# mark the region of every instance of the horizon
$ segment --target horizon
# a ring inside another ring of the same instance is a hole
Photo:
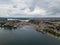
[[[0,45],[60,45],[60,0],[0,0]]]

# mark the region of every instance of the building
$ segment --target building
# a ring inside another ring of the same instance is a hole
[[[0,21],[7,21],[7,18],[0,18]]]

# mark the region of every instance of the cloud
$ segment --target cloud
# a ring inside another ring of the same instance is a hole
[[[15,17],[13,16],[17,17],[15,16],[21,17],[25,17],[23,16],[28,17],[36,17],[41,16],[39,17],[44,17],[57,16],[55,15],[60,16],[60,8],[59,3],[60,5],[60,0],[0,0],[0,15],[3,16],[1,15],[5,16],[10,16]],[[6,15],[4,15],[4,14],[5,14]]]
[[[36,7],[32,12],[29,8],[24,10],[24,13],[30,15],[28,14],[33,15],[46,15],[46,11],[42,9],[41,9],[38,7]]]

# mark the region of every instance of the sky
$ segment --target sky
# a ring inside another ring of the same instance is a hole
[[[60,17],[60,0],[0,0],[0,17]]]

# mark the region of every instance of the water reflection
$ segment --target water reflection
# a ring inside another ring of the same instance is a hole
[[[36,28],[33,27],[33,26],[24,26],[20,28],[16,28],[16,30],[13,30],[14,28],[13,27],[1,27],[4,28],[5,28],[0,30],[0,45],[45,45],[46,44],[46,45],[49,45],[50,44],[50,45],[55,45],[56,43],[57,45],[60,44],[60,41],[57,40],[55,39],[54,41],[54,38],[52,38],[48,36],[47,38],[47,35],[45,35],[45,33],[43,32],[43,30],[37,30],[35,31]],[[4,31],[4,30],[7,30],[7,31]],[[9,31],[9,30],[12,30],[12,31]],[[20,31],[23,30],[23,31]],[[37,31],[37,32],[36,32]],[[42,33],[42,34],[41,33]],[[44,33],[44,34],[43,34]]]
[[[36,31],[41,33],[44,34],[45,34],[43,30],[36,29]]]
[[[56,38],[60,39],[60,33],[58,31],[57,33],[52,30],[48,30],[50,29],[46,30],[36,29],[36,31],[42,33],[42,34],[46,34],[55,38]],[[0,27],[1,29],[8,30],[16,30],[18,28],[16,27]],[[25,26],[24,26],[19,29],[22,30],[20,29],[26,30],[30,29],[30,27],[33,29],[33,26]]]
[[[42,34],[46,34],[55,38],[56,38],[60,39],[60,33],[57,32],[57,33],[52,30],[46,30],[36,29],[36,31],[42,33]],[[8,30],[16,30],[18,28],[16,27],[0,27],[1,29]],[[24,29],[25,30],[26,29],[27,30],[29,26],[24,26],[19,29]],[[32,26],[31,27],[32,29]]]
[[[14,30],[12,29],[16,30],[18,28],[16,27],[0,27],[1,29],[8,30]]]
[[[60,33],[58,31],[56,32],[53,30],[42,30],[36,29],[36,31],[42,33],[42,34],[46,34],[52,37],[60,39]]]

